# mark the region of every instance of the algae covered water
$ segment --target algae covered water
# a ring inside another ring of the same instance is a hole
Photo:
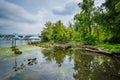
[[[44,49],[34,46],[25,45],[23,46],[18,46],[18,47],[23,53],[20,55],[16,55],[12,52],[10,48],[0,48],[0,80],[119,80],[120,78],[120,63],[119,59],[113,57],[109,57],[101,55],[98,55],[98,54],[80,50],[81,49],[78,49],[62,50]]]

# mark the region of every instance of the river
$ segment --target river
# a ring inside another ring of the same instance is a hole
[[[11,47],[12,45],[12,40],[0,40],[0,48],[5,47]],[[16,45],[24,45],[28,43],[28,40],[16,40]]]
[[[5,48],[0,48],[0,80],[120,80],[120,63],[119,59],[113,57],[109,57],[104,55],[102,55],[95,53],[89,52],[82,50],[78,49],[62,50],[47,49],[43,49],[39,47],[27,45],[22,45],[17,47],[22,51],[22,54],[20,55],[15,55],[9,47]]]

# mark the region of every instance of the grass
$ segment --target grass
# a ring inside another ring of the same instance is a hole
[[[77,40],[70,40],[69,43],[72,44],[82,44],[82,43],[79,39]]]
[[[120,51],[120,44],[100,44],[96,45],[99,47],[103,47],[109,49],[110,51],[111,52]]]

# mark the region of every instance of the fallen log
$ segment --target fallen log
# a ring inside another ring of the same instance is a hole
[[[87,51],[94,52],[99,54],[108,55],[106,56],[111,56],[113,55],[109,52],[104,51],[94,50],[87,48],[83,48]]]

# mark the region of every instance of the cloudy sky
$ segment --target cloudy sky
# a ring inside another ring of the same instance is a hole
[[[0,0],[0,33],[3,34],[10,34],[14,33],[23,34],[39,34],[43,27],[46,22],[46,21],[50,21],[55,22],[59,20],[63,20],[61,21],[66,25],[69,23],[67,22],[72,22],[73,20],[74,15],[80,11],[80,10],[77,5],[77,3],[83,1],[81,0]],[[96,5],[100,5],[103,0],[98,0],[97,2],[96,0]]]

